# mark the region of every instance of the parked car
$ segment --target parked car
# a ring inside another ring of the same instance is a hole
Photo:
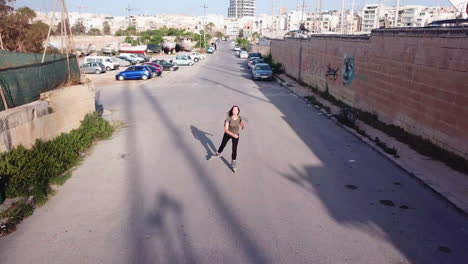
[[[234,51],[238,51],[242,49],[237,45],[234,47]]]
[[[250,70],[251,68],[251,64],[252,66],[253,61],[260,59],[261,58],[256,57],[252,57],[248,60],[247,65]]]
[[[178,70],[178,66],[175,64],[169,62],[165,60],[159,59],[155,60],[152,61],[152,62],[157,64],[161,66],[162,66],[164,71],[174,71]]]
[[[153,62],[147,62],[142,65],[150,65],[155,67],[161,70],[164,70],[161,68],[163,67],[158,64]]]
[[[137,56],[135,54],[129,53],[122,53],[118,56],[123,56],[136,61],[139,63],[141,63],[145,62],[145,59]]]
[[[85,63],[96,62],[102,63],[105,66],[106,70],[106,71],[115,70],[119,68],[119,63],[116,61],[111,59],[113,59],[113,58],[106,56],[89,56],[85,57]]]
[[[202,59],[206,59],[206,56],[203,54],[199,52],[192,52],[192,55],[197,56],[201,59],[204,60]]]
[[[266,62],[262,59],[255,59],[257,60],[253,60],[250,66],[251,69],[255,67],[255,65],[264,63]]]
[[[120,67],[127,67],[132,65],[132,63],[130,61],[122,59],[115,57],[113,58],[118,62]]]
[[[98,74],[105,73],[106,71],[105,67],[102,63],[96,62],[88,62],[90,63],[86,63],[80,66],[81,71],[84,73],[93,73]]]
[[[148,44],[147,47],[147,52],[154,53],[160,53],[162,50],[161,46],[153,44]]]
[[[144,62],[148,62],[150,61],[150,57],[143,54],[135,54],[135,56],[139,58],[143,58]]]
[[[248,58],[248,54],[249,55],[246,51],[241,51],[239,55],[240,58]]]
[[[184,56],[175,56],[177,57],[170,62],[175,63],[178,65],[186,65],[191,66],[195,63],[191,57],[186,55],[182,55]]]
[[[177,54],[180,56],[182,56],[186,55],[191,57],[192,59],[193,57],[194,62],[197,62],[201,60],[206,58],[206,56],[201,54],[198,52],[182,52]]]
[[[131,65],[135,65],[137,64],[137,60],[134,59],[126,56],[117,56],[114,58],[125,60],[131,63]]]
[[[116,80],[121,80],[119,81],[130,79],[139,79],[146,80],[150,78],[152,78],[153,75],[151,69],[147,66],[132,66],[128,68],[127,69],[127,70],[121,72],[116,75]]]
[[[214,49],[213,47],[208,47],[206,51],[208,54],[213,54],[215,50]]]
[[[272,80],[273,78],[273,73],[269,65],[265,63],[258,63],[253,67],[251,72],[252,74],[252,79],[255,80],[261,79],[264,80]]]
[[[262,58],[262,57],[261,53],[248,53],[248,58],[255,57]]]
[[[158,77],[162,75],[162,69],[149,64],[148,64],[143,65],[147,67],[151,70],[152,74],[152,77]]]

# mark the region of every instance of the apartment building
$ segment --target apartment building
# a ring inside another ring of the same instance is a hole
[[[228,9],[228,17],[232,18],[253,17],[255,16],[256,6],[256,0],[230,0],[230,5]]]

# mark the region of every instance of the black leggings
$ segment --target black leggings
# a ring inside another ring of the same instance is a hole
[[[235,138],[226,133],[225,132],[221,144],[217,152],[221,154],[229,140],[232,139],[232,160],[236,160],[237,156],[237,148],[239,140],[239,138]]]

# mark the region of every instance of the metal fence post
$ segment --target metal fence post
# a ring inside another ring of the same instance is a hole
[[[5,110],[9,109],[8,108],[7,102],[6,99],[2,86],[0,84],[0,95],[2,99],[2,101],[4,105]]]

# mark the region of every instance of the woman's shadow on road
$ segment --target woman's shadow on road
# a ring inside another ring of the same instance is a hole
[[[217,149],[212,141],[208,136],[214,136],[211,134],[203,131],[192,125],[190,126],[192,134],[193,135],[195,139],[199,140],[202,145],[205,149],[207,153],[206,158],[206,160],[208,160],[215,154]],[[228,161],[223,157],[221,157],[221,159],[225,164],[230,169],[230,165]]]

